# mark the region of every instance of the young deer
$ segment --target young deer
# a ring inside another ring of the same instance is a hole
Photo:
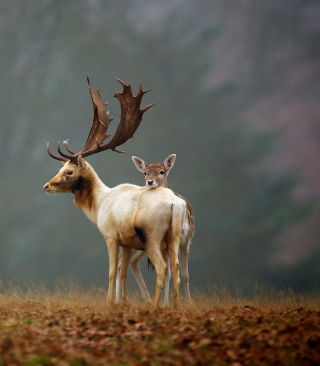
[[[181,269],[185,292],[188,300],[191,301],[189,285],[188,260],[189,254],[189,248],[194,232],[194,220],[192,206],[185,198],[176,193],[174,194],[186,202],[186,216],[182,228],[179,248],[181,259]],[[166,158],[163,164],[159,163],[153,163],[148,165],[140,158],[133,156],[132,159],[137,169],[145,175],[146,186],[153,188],[159,187],[168,188],[167,177],[175,162],[176,156],[177,155],[173,154]],[[147,301],[151,301],[150,296],[140,271],[139,264],[140,259],[144,256],[144,252],[134,250],[131,254],[130,263],[132,270],[143,297]],[[168,265],[168,272],[165,280],[164,295],[164,305],[169,307],[169,284],[171,275],[168,257],[165,254],[165,259]],[[122,268],[122,263],[121,252],[119,258],[116,292],[116,297],[119,302],[120,298],[121,292],[120,283],[120,279]]]
[[[64,165],[56,176],[44,185],[43,189],[48,193],[63,192],[70,192],[74,194],[74,202],[99,229],[106,240],[109,254],[109,277],[108,302],[113,303],[115,299],[115,285],[118,263],[118,248],[122,246],[122,300],[126,299],[126,284],[127,270],[132,250],[145,251],[155,268],[157,277],[155,290],[152,301],[152,307],[158,306],[159,300],[167,271],[167,265],[163,257],[163,249],[165,246],[170,258],[174,281],[174,307],[178,307],[179,281],[180,283],[178,254],[180,237],[186,210],[186,202],[174,195],[170,189],[160,188],[156,190],[129,184],[122,184],[112,188],[107,187],[100,179],[92,167],[84,158],[109,149],[119,152],[117,148],[133,136],[141,121],[143,113],[147,111],[153,104],[140,110],[140,105],[143,95],[148,91],[142,91],[141,84],[137,96],[132,95],[131,86],[117,79],[123,85],[123,92],[114,94],[120,103],[121,111],[119,124],[113,137],[107,144],[103,141],[108,137],[107,130],[111,120],[101,97],[99,87],[96,94],[93,90],[88,79],[88,84],[93,106],[93,122],[84,148],[75,154],[64,142],[65,147],[69,154],[62,152],[58,143],[59,157],[52,154],[47,143],[47,151],[52,158],[62,161]]]

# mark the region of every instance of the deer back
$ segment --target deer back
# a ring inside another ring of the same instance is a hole
[[[156,240],[155,236],[161,241],[164,236],[170,231],[170,227],[172,220],[172,209],[173,205],[181,207],[186,211],[186,202],[174,194],[171,190],[160,187],[155,190],[150,190],[147,186],[143,187],[130,184],[121,184],[111,189],[107,194],[105,199],[102,198],[97,225],[106,239],[117,236],[122,245],[129,245],[138,250],[144,250],[148,242]]]

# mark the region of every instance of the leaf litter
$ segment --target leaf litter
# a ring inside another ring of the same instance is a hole
[[[242,304],[237,299],[235,306],[229,303],[224,307],[222,301],[219,305],[207,298],[196,299],[191,306],[182,305],[178,311],[163,308],[153,311],[143,304],[134,300],[122,305],[107,306],[104,295],[79,293],[72,296],[68,294],[13,294],[8,293],[0,295],[0,365],[70,365],[74,366],[89,365],[214,365],[231,365],[235,366],[248,365],[301,365],[305,366],[320,365],[320,319],[319,302],[306,300],[303,306],[291,307],[285,302],[272,303],[269,299],[262,307],[263,301]]]

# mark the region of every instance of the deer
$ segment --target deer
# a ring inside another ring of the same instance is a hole
[[[179,250],[181,259],[181,267],[182,277],[186,297],[189,303],[191,302],[189,283],[189,274],[188,267],[189,249],[194,232],[194,219],[192,205],[184,197],[174,192],[176,196],[183,199],[186,204],[186,214],[181,233]],[[170,188],[167,181],[167,177],[175,162],[176,158],[176,154],[171,154],[165,159],[163,164],[159,163],[146,164],[143,160],[135,156],[131,157],[137,169],[144,174],[145,178],[146,186],[152,189],[159,187]],[[139,264],[140,259],[146,254],[144,252],[133,250],[131,254],[130,261],[129,263],[143,298],[146,302],[150,302],[151,298],[146,285],[140,271]],[[164,306],[169,308],[169,285],[171,274],[169,263],[168,256],[164,256],[168,266],[167,274],[165,279],[164,294]],[[119,255],[118,272],[116,280],[116,297],[117,301],[120,301],[121,293],[121,279],[122,263],[121,252]]]
[[[152,308],[157,308],[167,272],[168,266],[164,258],[164,252],[169,255],[174,284],[173,294],[174,299],[173,304],[174,308],[178,308],[179,288],[180,283],[178,254],[179,243],[186,212],[186,204],[184,200],[178,197],[169,188],[159,188],[155,190],[126,183],[110,188],[103,183],[93,168],[85,159],[91,155],[108,150],[124,153],[117,148],[131,138],[141,123],[143,114],[156,103],[151,104],[140,110],[140,106],[143,95],[151,90],[143,91],[141,83],[137,95],[133,96],[131,86],[119,79],[115,79],[122,85],[123,90],[114,94],[120,104],[120,121],[114,134],[109,142],[103,142],[112,134],[107,134],[108,127],[113,118],[109,118],[109,114],[106,110],[107,103],[103,102],[100,92],[100,86],[94,91],[87,77],[88,86],[93,106],[93,118],[91,126],[84,148],[78,152],[74,152],[69,148],[67,140],[63,143],[66,151],[62,151],[59,141],[57,145],[58,156],[51,153],[49,143],[47,143],[47,151],[50,157],[62,162],[63,166],[56,175],[43,186],[44,191],[48,193],[73,193],[75,206],[83,210],[84,214],[97,226],[106,241],[109,258],[109,279],[107,295],[107,303],[112,305],[115,301],[115,284],[117,272],[119,247],[121,247],[121,265],[122,301],[126,302],[126,281],[128,265],[132,250],[144,251],[155,268],[156,274],[156,284],[151,303]]]

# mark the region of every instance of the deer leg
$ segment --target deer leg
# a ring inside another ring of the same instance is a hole
[[[107,298],[108,303],[113,304],[115,300],[115,285],[117,273],[118,261],[118,253],[119,245],[117,241],[112,239],[108,239],[107,243],[109,258],[109,284]]]
[[[122,261],[121,256],[122,250],[119,254],[118,259],[118,266],[116,280],[116,301],[118,304],[121,300],[121,282],[120,273],[121,275]]]
[[[164,281],[166,276],[167,270],[167,265],[164,260],[162,256],[161,249],[153,246],[148,247],[150,248],[147,247],[147,254],[150,260],[154,266],[156,271],[157,277],[155,289],[154,294],[152,300],[152,308],[157,308],[159,304],[160,295],[164,285]]]
[[[189,275],[188,268],[189,248],[189,242],[187,242],[185,246],[184,246],[180,244],[180,252],[181,264],[181,268],[182,280],[184,284],[184,288],[186,296],[188,301],[191,302],[190,290],[189,285]]]
[[[130,257],[132,249],[131,247],[125,247],[122,247],[121,253],[122,251],[121,259],[122,263],[120,275],[121,280],[122,300],[124,303],[126,300],[126,283],[128,267],[130,259]]]
[[[165,278],[164,289],[164,307],[169,307],[169,288],[171,276],[170,261],[170,260],[167,249],[166,251],[165,249],[163,252],[163,257],[167,265],[167,273]]]
[[[131,254],[130,262],[131,268],[141,293],[144,300],[149,303],[151,302],[151,298],[147,287],[140,271],[139,264],[140,259],[146,254],[144,251],[140,251],[136,250],[131,253]]]
[[[168,253],[170,258],[172,274],[173,274],[173,305],[174,309],[178,309],[179,293],[179,287],[180,283],[179,268],[178,254],[179,248],[179,241],[173,240],[168,247]]]

